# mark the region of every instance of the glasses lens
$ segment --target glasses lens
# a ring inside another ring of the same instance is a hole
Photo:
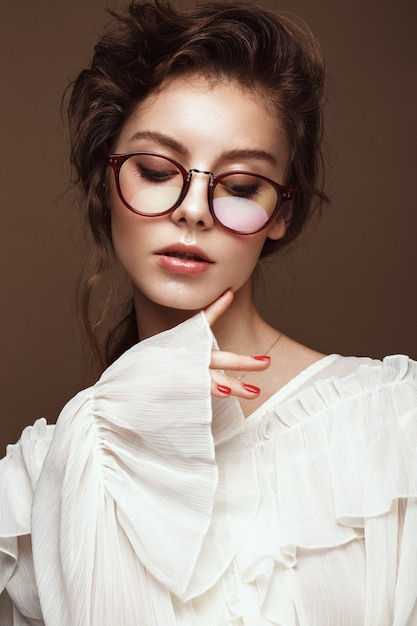
[[[217,183],[213,192],[213,211],[220,223],[236,232],[243,234],[254,233],[263,227],[273,214],[279,200],[278,192],[269,182],[255,175],[243,173],[231,173],[221,178]]]
[[[164,157],[153,155],[138,154],[130,157],[124,162],[120,169],[119,176],[120,191],[124,199],[131,208],[143,214],[154,215],[168,210],[174,206],[179,199],[183,185],[183,177],[176,165]]]

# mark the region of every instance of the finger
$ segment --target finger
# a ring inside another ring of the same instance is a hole
[[[262,371],[268,368],[271,362],[271,358],[267,355],[252,356],[244,355],[224,351],[214,350],[213,349],[211,357],[210,368],[214,370],[245,371]]]
[[[233,292],[229,289],[218,298],[206,308],[204,312],[209,324],[211,328],[217,320],[228,308],[231,304],[233,300]]]
[[[214,397],[220,397],[218,398],[226,397],[232,394],[232,388],[229,386],[218,383],[220,384],[218,384],[213,381],[212,380],[211,387],[211,395]]]
[[[211,395],[215,397],[224,397],[233,396],[244,399],[252,399],[258,397],[261,391],[261,389],[249,383],[242,383],[237,380],[222,374],[219,372],[212,372],[211,391]]]

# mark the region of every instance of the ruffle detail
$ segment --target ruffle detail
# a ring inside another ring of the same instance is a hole
[[[36,421],[34,425],[25,428],[18,443],[8,446],[6,456],[0,460],[0,592],[2,591],[13,573],[18,555],[18,537],[31,533],[31,514],[34,490],[38,480],[53,433],[53,426],[48,426],[43,418]]]
[[[31,523],[30,523],[33,495],[52,437],[54,427],[46,425],[46,420],[42,418],[36,421],[33,426],[25,428],[18,443],[7,446],[7,454],[0,462],[0,537],[11,537],[30,533]]]
[[[31,526],[31,515],[33,496],[55,428],[47,425],[45,419],[38,419],[34,425],[25,428],[18,443],[8,446],[6,455],[0,462],[0,623],[5,626],[15,624],[13,616],[17,609],[12,606],[19,606],[19,624],[33,623],[30,619],[35,618],[37,623],[41,624],[39,600],[34,580],[32,556],[30,540]]]
[[[210,589],[221,577],[228,567],[253,526],[260,501],[260,492],[256,469],[255,454],[251,438],[247,433],[245,420],[236,398],[231,397],[226,399],[213,398],[213,423],[212,428],[215,445],[218,474],[218,483],[214,497],[213,513],[210,525],[203,542],[202,549],[192,575],[187,591],[181,598],[185,601],[194,598]]]
[[[337,521],[348,526],[363,527],[364,518],[379,515],[389,511],[394,500],[403,497],[417,496],[417,364],[403,355],[388,356],[383,362],[368,359],[346,378],[334,376],[319,381],[270,412],[261,425],[264,437],[275,437],[274,433],[281,432],[282,437],[298,438],[298,441],[288,442],[288,448],[295,450],[304,459],[309,457],[313,464],[308,473],[320,471],[314,482],[321,484],[322,472],[312,455],[327,455],[325,466],[330,467],[334,504]]]
[[[235,398],[211,400],[208,367],[214,340],[203,313],[181,325],[135,346],[114,363],[94,386],[78,394],[62,411],[50,446],[53,429],[42,420],[23,433],[20,443],[8,449],[0,474],[0,542],[0,570],[4,587],[14,572],[18,542],[29,533],[33,493],[36,486],[32,520],[35,570],[45,624],[68,626],[137,626],[193,626],[197,623],[236,626],[331,626],[342,623],[346,626],[412,626],[417,623],[417,465],[417,364],[403,356],[388,357],[384,362],[333,356],[322,360],[295,380],[246,421]]]
[[[243,470],[247,483],[230,485],[229,478],[220,467],[213,440],[209,366],[214,339],[204,315],[199,314],[178,327],[142,342],[127,352],[110,367],[93,387],[78,394],[65,408],[59,418],[54,439],[37,488],[33,511],[33,547],[37,579],[46,622],[63,626],[112,626],[116,623],[172,626],[175,622],[170,594],[186,599],[201,594],[218,580],[229,564],[254,514],[257,498],[253,451],[241,444],[244,423],[237,402],[228,419],[234,421],[236,432],[240,430],[230,461]],[[47,568],[41,565],[47,553],[50,564]]]
[[[241,580],[250,588],[254,588],[262,607],[257,623],[285,626],[310,625],[309,611],[305,609],[309,590],[303,588],[302,575],[298,574],[299,584],[289,570],[300,569],[302,562],[312,562],[317,554],[338,554],[341,549],[357,552],[357,541],[366,537],[366,575],[367,593],[366,616],[352,615],[352,622],[345,623],[388,626],[414,623],[417,600],[417,573],[414,560],[417,553],[416,525],[417,499],[417,364],[401,355],[386,358],[383,363],[369,359],[357,360],[359,365],[351,375],[325,377],[274,406],[270,404],[267,413],[247,422],[257,450],[258,473],[260,477],[270,470],[266,480],[261,479],[262,503],[252,530],[235,558]]]

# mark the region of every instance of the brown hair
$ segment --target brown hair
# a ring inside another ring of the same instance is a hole
[[[203,4],[189,10],[177,10],[166,0],[134,1],[123,15],[110,11],[113,18],[96,46],[90,67],[81,72],[72,87],[68,111],[72,144],[71,160],[74,165],[88,211],[88,218],[95,245],[79,289],[79,304],[87,334],[102,367],[110,363],[138,340],[133,305],[130,300],[126,315],[108,334],[104,356],[97,337],[97,329],[105,323],[112,295],[107,300],[95,324],[90,321],[91,299],[94,287],[111,263],[113,255],[111,236],[111,212],[104,184],[107,167],[106,157],[121,129],[138,104],[169,77],[197,72],[209,76],[235,80],[245,87],[262,90],[272,103],[283,120],[291,152],[291,161],[286,185],[294,188],[293,217],[285,237],[277,242],[266,240],[261,256],[266,256],[286,245],[297,237],[308,219],[319,210],[326,197],[322,190],[322,100],[324,88],[324,68],[318,45],[308,29],[300,20],[292,16],[272,12],[255,5],[224,1]]]

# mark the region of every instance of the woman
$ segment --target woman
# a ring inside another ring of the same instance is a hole
[[[322,64],[315,40],[299,22],[251,6],[223,3],[203,5],[188,13],[178,12],[164,2],[136,3],[125,16],[113,16],[113,23],[96,48],[91,67],[82,72],[73,86],[69,110],[73,144],[72,158],[85,196],[97,251],[80,297],[95,350],[101,349],[87,317],[91,287],[113,253],[131,281],[131,312],[110,334],[103,362],[108,367],[95,385],[81,392],[65,407],[55,427],[38,420],[9,451],[0,468],[1,624],[102,625],[280,624],[285,625],[401,625],[417,623],[416,522],[416,365],[405,357],[391,357],[383,362],[320,354],[287,338],[260,318],[251,292],[257,262],[293,241],[325,197],[320,188]]]

